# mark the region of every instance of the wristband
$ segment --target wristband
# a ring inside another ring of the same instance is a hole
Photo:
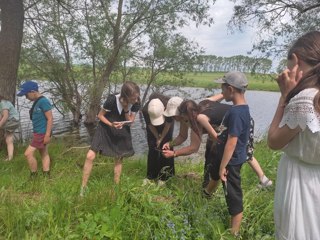
[[[173,157],[177,157],[177,155],[175,151],[173,151]]]

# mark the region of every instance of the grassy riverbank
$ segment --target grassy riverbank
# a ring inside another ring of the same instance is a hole
[[[0,239],[144,239],[234,239],[228,234],[229,218],[221,188],[213,199],[208,200],[203,198],[200,193],[201,178],[203,169],[203,162],[195,163],[189,159],[176,159],[176,175],[164,186],[160,187],[153,185],[142,187],[142,180],[145,176],[146,168],[146,158],[142,157],[125,160],[121,185],[117,187],[113,185],[113,162],[100,156],[96,159],[89,185],[89,193],[83,198],[78,197],[82,173],[82,167],[87,149],[69,149],[68,144],[55,140],[50,146],[50,151],[52,158],[52,175],[50,179],[45,179],[40,175],[34,180],[30,180],[26,162],[23,156],[24,146],[18,147],[14,160],[10,162],[0,161]],[[243,186],[245,203],[244,218],[241,230],[242,239],[274,239],[273,210],[273,203],[274,187],[268,190],[257,189],[258,180],[249,166],[245,164],[242,171]],[[279,154],[268,149],[264,142],[256,145],[256,157],[269,177],[274,181]],[[0,153],[0,158],[4,160],[5,153],[3,149]]]
[[[214,80],[222,77],[225,73],[219,72],[216,72],[212,73],[187,73],[183,78],[189,80],[187,84],[188,86],[192,87],[215,88],[220,88],[220,84],[217,84],[212,81]],[[249,83],[248,88],[250,90],[254,90],[275,91],[279,91],[278,85],[277,84],[274,78],[276,76],[265,74],[254,74],[246,73],[247,78]]]
[[[193,87],[208,88],[206,89],[220,88],[220,84],[214,83],[214,80],[223,77],[224,72],[188,72],[183,75],[181,80],[170,75],[163,74],[159,74],[156,85],[160,86],[163,85],[178,86]],[[265,74],[254,74],[246,73],[249,82],[248,89],[251,90],[276,91],[280,91],[279,90],[278,86],[275,80],[275,75]],[[146,74],[144,71],[138,71],[133,74],[132,79],[140,84],[144,84],[146,81],[144,78]]]

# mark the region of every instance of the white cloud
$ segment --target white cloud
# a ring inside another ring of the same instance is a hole
[[[217,0],[210,10],[215,22],[211,27],[205,26],[200,26],[197,28],[194,23],[189,26],[182,29],[182,33],[188,38],[193,41],[197,42],[201,47],[205,49],[205,53],[213,55],[222,56],[247,55],[247,52],[251,50],[253,44],[254,36],[254,29],[245,28],[243,32],[235,31],[237,32],[232,33],[227,29],[227,24],[231,17],[232,16],[234,3],[224,0]]]

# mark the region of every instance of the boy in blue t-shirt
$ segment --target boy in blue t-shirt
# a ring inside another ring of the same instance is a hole
[[[231,216],[231,232],[235,235],[239,234],[243,213],[243,207],[240,171],[242,165],[247,159],[247,145],[249,137],[250,123],[250,115],[249,108],[246,102],[244,95],[248,82],[244,74],[240,72],[229,72],[222,78],[214,82],[221,83],[222,93],[225,100],[233,102],[233,106],[225,115],[219,128],[217,148],[218,156],[214,162],[212,167],[214,172],[211,177],[211,180],[205,190],[209,194],[215,191],[218,185],[220,178],[223,185],[229,213]]]
[[[41,95],[38,91],[38,83],[31,81],[27,81],[20,86],[20,92],[16,95],[21,96],[25,95],[27,99],[34,102],[32,107],[29,112],[33,127],[33,137],[32,141],[26,150],[25,153],[31,173],[31,177],[37,176],[37,161],[34,155],[35,150],[39,150],[42,160],[42,164],[43,174],[49,177],[50,173],[50,157],[48,152],[48,148],[47,144],[50,142],[53,122],[52,106],[48,99]]]

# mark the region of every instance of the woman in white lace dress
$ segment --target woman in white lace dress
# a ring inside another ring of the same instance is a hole
[[[320,239],[320,91],[320,32],[314,31],[306,34],[298,39],[289,50],[287,68],[277,79],[281,94],[278,106],[268,134],[268,145],[273,149],[282,149],[283,153],[278,168],[274,208],[274,217],[276,228],[276,239],[304,240],[315,240]]]

